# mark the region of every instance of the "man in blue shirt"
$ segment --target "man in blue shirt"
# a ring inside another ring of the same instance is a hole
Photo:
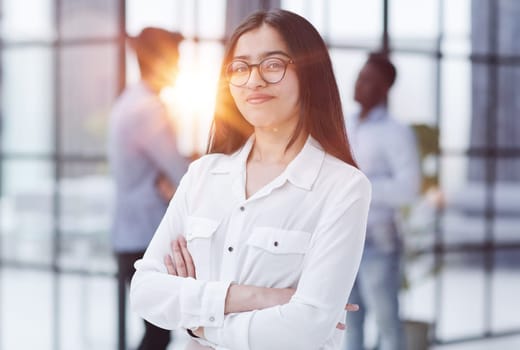
[[[119,350],[126,350],[125,341],[125,324],[126,288],[134,272],[133,262],[141,258],[166,210],[168,202],[181,178],[187,169],[188,161],[179,154],[175,136],[167,109],[159,97],[160,89],[172,84],[176,74],[179,54],[179,44],[183,39],[182,35],[157,28],[144,28],[138,36],[130,39],[130,44],[136,53],[142,78],[137,84],[127,87],[116,101],[110,117],[108,145],[109,160],[116,186],[115,214],[113,224],[111,242],[117,258],[119,299]],[[159,328],[145,321],[145,333],[138,350],[161,350],[166,349],[170,340],[170,331]]]
[[[379,350],[403,350],[405,347],[399,315],[398,294],[401,283],[400,260],[402,248],[395,221],[397,211],[401,206],[411,203],[417,196],[420,184],[420,173],[416,142],[412,130],[392,119],[387,110],[387,102],[388,94],[396,78],[396,68],[384,54],[371,54],[359,74],[356,82],[354,99],[360,104],[360,112],[349,121],[347,129],[356,161],[372,183],[372,200],[368,218],[365,248],[359,271],[349,302],[359,304],[361,311],[349,314],[346,350],[364,350],[364,322],[367,309],[374,314],[379,332]]]

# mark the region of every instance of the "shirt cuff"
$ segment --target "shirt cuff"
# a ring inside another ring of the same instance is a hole
[[[222,328],[210,327],[204,329],[204,336],[206,340],[212,343],[217,345],[221,345],[222,343]]]
[[[249,340],[249,328],[251,320],[256,312],[256,311],[247,312],[232,314],[228,314],[225,319],[225,323],[223,327],[219,328],[204,328],[204,338],[209,342],[217,345],[216,349],[219,349],[219,346],[228,349],[235,349],[248,350],[250,349]]]
[[[224,282],[218,281],[207,282],[207,283],[202,296],[200,325],[206,328],[209,327],[220,327],[223,325],[224,321],[225,303],[227,294],[231,281],[226,281]]]

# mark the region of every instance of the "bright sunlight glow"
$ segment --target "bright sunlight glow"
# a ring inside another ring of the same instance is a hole
[[[178,130],[180,152],[186,154],[194,152],[202,153],[205,147],[214,109],[216,95],[217,75],[212,71],[205,67],[191,64],[181,67],[174,86],[165,87],[161,92],[160,97],[170,110],[176,130]]]

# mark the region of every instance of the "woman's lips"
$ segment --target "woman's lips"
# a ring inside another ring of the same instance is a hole
[[[274,98],[273,96],[265,94],[251,94],[253,95],[249,95],[246,99],[247,102],[251,104],[260,104],[268,101]]]

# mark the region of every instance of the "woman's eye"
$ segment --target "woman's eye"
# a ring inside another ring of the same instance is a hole
[[[265,62],[264,63],[264,68],[268,70],[278,70],[283,69],[284,65],[282,61],[278,60],[269,60]]]
[[[248,71],[248,67],[246,64],[240,63],[236,63],[238,64],[232,64],[230,67],[230,71],[233,73],[243,73]]]

